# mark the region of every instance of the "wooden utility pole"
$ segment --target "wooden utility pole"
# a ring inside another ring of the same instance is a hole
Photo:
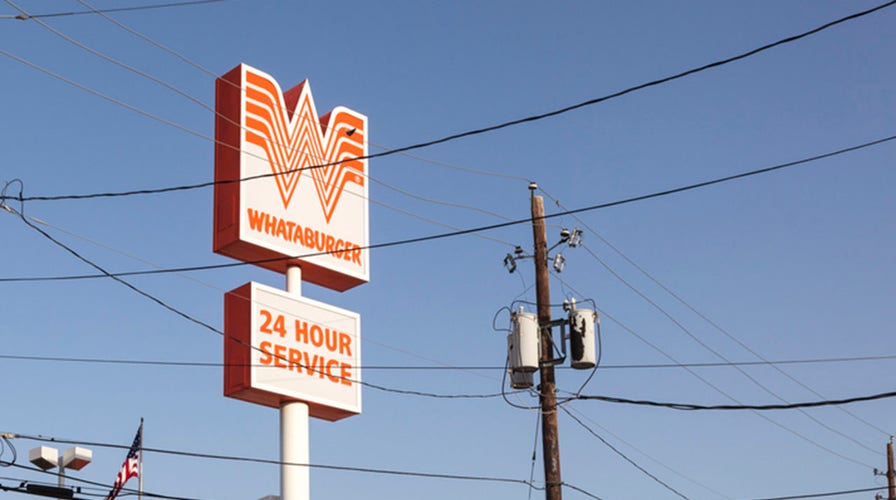
[[[553,357],[553,341],[549,325],[551,321],[549,280],[546,232],[542,197],[534,194],[537,184],[531,183],[529,187],[531,194],[531,208],[534,243],[534,260],[538,322],[541,329],[540,398],[542,417],[542,432],[545,487],[546,500],[562,500],[562,486],[560,468],[557,403],[554,367],[551,361]]]
[[[894,471],[894,462],[893,439],[892,435],[887,445],[887,456],[888,466],[887,470],[888,488],[888,500],[896,500],[896,471]]]

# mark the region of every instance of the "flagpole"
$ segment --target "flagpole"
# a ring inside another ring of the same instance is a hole
[[[140,441],[139,458],[139,463],[138,470],[139,468],[138,481],[138,500],[142,500],[144,474],[143,467],[143,417],[141,417],[140,430],[141,437]]]

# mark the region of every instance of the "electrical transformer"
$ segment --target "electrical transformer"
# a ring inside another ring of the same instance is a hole
[[[596,363],[595,336],[595,325],[599,320],[598,316],[594,311],[586,309],[575,309],[569,310],[569,318],[570,334],[569,334],[571,353],[571,366],[575,369],[593,369]]]
[[[535,371],[539,368],[540,346],[540,337],[537,314],[531,313],[525,313],[521,307],[519,311],[511,313],[511,321],[512,325],[511,332],[508,338],[508,353],[511,371],[515,373],[530,373]]]

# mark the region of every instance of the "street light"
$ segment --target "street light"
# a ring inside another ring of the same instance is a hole
[[[60,458],[58,450],[54,448],[45,446],[40,446],[29,450],[29,461],[39,468],[45,471],[59,467],[58,480],[59,489],[64,487],[65,469],[80,470],[92,461],[92,450],[79,447],[72,447],[65,450]]]

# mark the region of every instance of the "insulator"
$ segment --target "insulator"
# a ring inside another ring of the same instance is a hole
[[[558,273],[562,272],[565,265],[565,259],[562,254],[557,253],[553,261],[553,266],[554,270]]]
[[[505,267],[509,273],[513,273],[517,268],[515,260],[512,255],[508,253],[505,257],[503,261]]]
[[[597,316],[595,312],[587,309],[574,309],[569,312],[571,359],[571,366],[576,369],[590,369],[594,367],[596,363],[595,336],[595,324],[597,320]]]
[[[512,330],[508,338],[508,354],[510,362],[510,367],[513,372],[531,373],[538,369],[540,352],[540,339],[537,316],[533,313],[528,313],[521,311],[511,313]]]

